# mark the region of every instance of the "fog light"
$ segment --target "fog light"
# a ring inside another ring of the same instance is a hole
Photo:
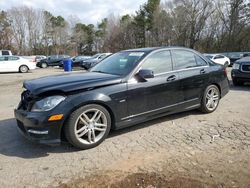
[[[48,129],[47,131],[43,131],[33,130],[31,129],[27,131],[29,132],[29,133],[43,135],[48,134]]]
[[[53,115],[49,117],[48,121],[54,121],[61,120],[63,116],[63,114],[56,114],[58,115]]]

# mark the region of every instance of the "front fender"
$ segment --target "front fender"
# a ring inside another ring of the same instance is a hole
[[[101,93],[96,93],[92,92],[88,93],[84,92],[84,93],[75,94],[67,97],[67,103],[65,106],[66,109],[64,110],[65,116],[63,123],[64,124],[66,120],[67,120],[71,113],[82,106],[89,104],[97,104],[101,105],[106,108],[109,112],[112,118],[112,121],[115,122],[115,116],[112,110],[111,111],[112,107],[109,105],[111,102],[111,98],[108,96]]]
[[[102,93],[93,93],[95,92],[85,93],[86,92],[82,93],[72,96],[71,103],[78,108],[80,106],[85,105],[83,104],[96,103],[106,104],[110,102],[111,102],[111,98],[108,96]]]

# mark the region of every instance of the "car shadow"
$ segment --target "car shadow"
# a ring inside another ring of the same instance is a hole
[[[0,121],[0,155],[13,156],[23,158],[36,158],[45,157],[49,155],[49,153],[60,153],[73,152],[78,150],[68,144],[63,144],[59,147],[56,147],[45,145],[34,143],[27,140],[20,134],[18,129],[17,128],[16,122],[14,118],[13,119],[9,119]]]
[[[44,145],[36,143],[29,141],[22,136],[17,128],[16,122],[14,118],[8,119],[0,121],[0,155],[11,156],[28,159],[33,158],[39,158],[48,156],[52,153],[67,153],[80,151],[79,149],[75,148],[68,143],[63,143],[58,146],[52,146]],[[190,115],[203,115],[199,111],[195,111],[184,112],[177,114],[167,116],[136,125],[126,128],[118,130],[112,130],[110,134],[107,139],[108,139],[130,132],[151,126],[160,123],[167,121],[170,121]]]
[[[25,73],[16,72],[12,71],[14,72],[1,72],[0,75],[12,75],[10,74],[18,75],[19,73],[19,75],[32,73],[32,71],[29,71]]]

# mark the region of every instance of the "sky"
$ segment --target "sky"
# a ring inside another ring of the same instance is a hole
[[[120,15],[131,14],[135,13],[143,3],[147,2],[147,0],[0,0],[0,10],[7,10],[11,8],[11,7],[24,6],[46,10],[50,12],[56,16],[60,15],[67,19],[69,16],[78,17],[82,23],[89,24],[96,24],[106,17],[113,14],[116,15]]]

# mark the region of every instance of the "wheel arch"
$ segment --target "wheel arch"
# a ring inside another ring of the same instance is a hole
[[[94,104],[99,105],[103,107],[109,112],[111,120],[111,129],[115,129],[115,116],[113,111],[109,105],[103,101],[97,100],[90,100],[92,101],[87,101],[79,103],[79,105],[74,106],[67,114],[62,124],[60,132],[61,138],[62,140],[66,140],[66,137],[64,132],[64,128],[65,124],[72,113],[73,112],[79,108],[83,106],[90,105],[90,104]]]
[[[210,85],[214,85],[218,87],[220,94],[220,99],[221,97],[221,92],[222,94],[221,87],[218,83],[214,82],[210,84]],[[209,85],[208,85],[208,86],[209,86]]]

